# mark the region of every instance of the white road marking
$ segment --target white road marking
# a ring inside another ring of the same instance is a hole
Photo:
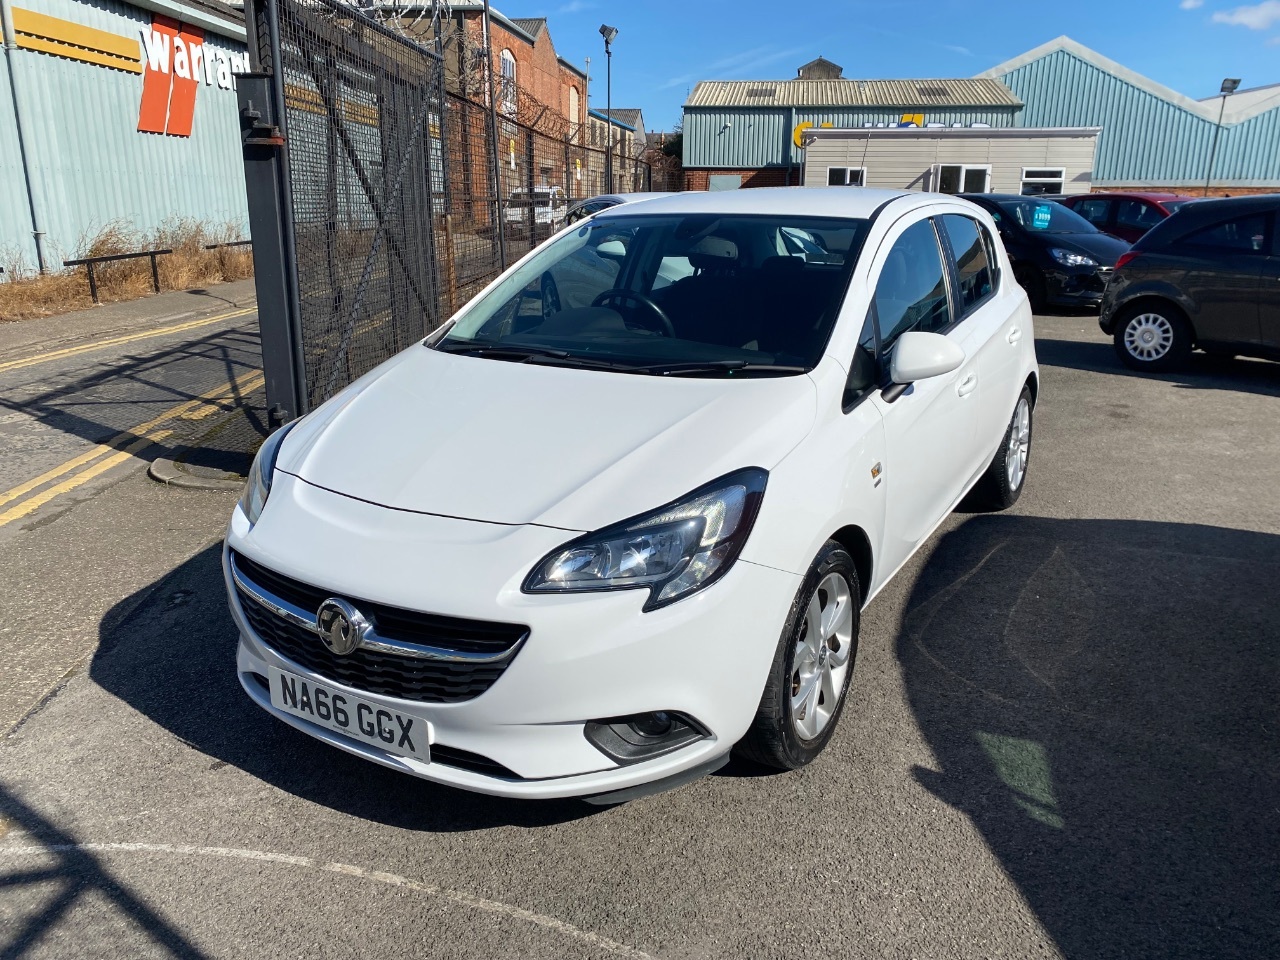
[[[508,904],[390,873],[336,862],[326,862],[312,858],[245,849],[174,844],[134,843],[109,843],[58,844],[35,846],[0,846],[0,857],[36,856],[62,852],[133,852],[215,857],[274,863],[344,875],[406,889],[458,903],[481,911],[526,921],[618,955],[644,960],[654,960],[651,956],[641,951],[558,919]]]

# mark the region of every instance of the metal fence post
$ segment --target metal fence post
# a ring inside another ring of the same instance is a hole
[[[251,232],[263,366],[266,382],[268,413],[273,426],[282,424],[307,413],[307,401],[302,378],[301,344],[297,329],[287,252],[293,248],[288,236],[292,229],[285,196],[289,187],[283,154],[285,140],[279,129],[270,75],[255,73],[238,76],[237,87],[242,133],[249,220]]]

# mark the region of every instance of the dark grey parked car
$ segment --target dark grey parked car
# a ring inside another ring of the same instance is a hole
[[[1276,235],[1280,194],[1198,201],[1182,207],[1139,239],[1119,261],[1105,292],[1099,317],[1102,331],[1112,336],[1120,359],[1134,370],[1170,370],[1185,362],[1194,347],[1219,355],[1246,355],[1280,360],[1280,236]]]

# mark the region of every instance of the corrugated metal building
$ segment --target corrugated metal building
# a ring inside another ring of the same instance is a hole
[[[1222,99],[1197,101],[1170,90],[1063,36],[970,79],[863,81],[844,79],[815,80],[700,82],[684,106],[684,162],[688,189],[800,183],[805,126],[844,128],[947,127],[1101,128],[1089,187],[1203,190]],[[1212,174],[1215,191],[1280,190],[1280,85],[1242,92],[1227,99]]]
[[[1221,98],[1196,101],[1140,75],[1064,36],[984,72],[981,77],[1001,81],[1026,104],[1016,122],[1026,126],[1097,126],[1102,128],[1094,174],[1094,186],[1203,190],[1207,178],[1213,138],[1221,109],[1222,125],[1210,180],[1216,191],[1241,192],[1246,189],[1280,190],[1280,84]]]
[[[247,233],[247,214],[233,73],[248,69],[242,18],[229,7],[195,0],[0,0],[5,28],[5,66],[0,72],[0,250],[31,265],[57,266],[106,225],[118,221],[147,232],[178,216],[213,225],[232,224]]]
[[[953,125],[1011,126],[1021,103],[1002,83],[988,79],[874,80],[794,80],[780,81],[704,81],[697,84],[684,108],[684,164],[691,189],[706,189],[711,176],[738,176],[748,185],[798,184],[803,160],[801,132],[809,127],[896,127],[903,123]]]

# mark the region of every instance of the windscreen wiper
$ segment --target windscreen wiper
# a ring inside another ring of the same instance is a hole
[[[708,373],[749,374],[801,374],[809,372],[809,368],[804,366],[763,363],[734,359],[715,361],[699,361],[664,363],[627,368],[633,372],[664,376],[694,376]]]
[[[482,341],[446,340],[434,346],[441,352],[480,356],[495,359],[593,369],[631,370],[630,365],[575,355],[567,351],[550,347],[510,344],[493,341]]]

